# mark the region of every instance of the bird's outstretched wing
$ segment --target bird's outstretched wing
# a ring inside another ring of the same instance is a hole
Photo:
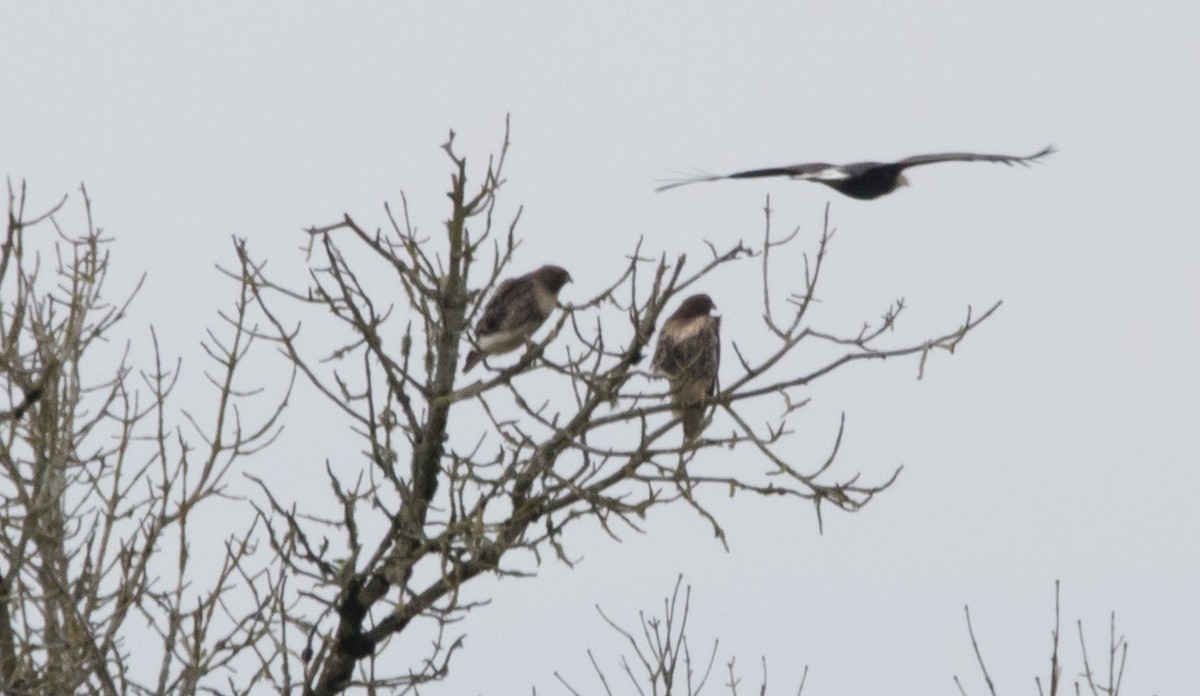
[[[1017,156],[970,153],[949,153],[918,155],[901,160],[895,163],[903,168],[932,163],[952,161],[981,161],[1002,163],[1010,166],[1016,164],[1027,166],[1032,162],[1045,156],[1052,154],[1055,150],[1053,146],[1048,146],[1042,150],[1030,156]]]
[[[826,180],[831,181],[841,180],[849,177],[849,173],[842,167],[822,162],[816,162],[777,167],[749,170],[734,173],[725,177],[734,179],[782,176],[798,179]]]
[[[666,183],[655,190],[658,192],[693,183],[729,179],[756,178],[784,176],[793,178],[835,181],[848,178],[849,174],[843,168],[826,163],[817,162],[742,171],[724,175],[716,175],[705,172],[699,172],[682,178],[662,180]]]
[[[726,178],[725,176],[712,174],[707,172],[699,171],[688,174],[680,172],[670,172],[679,176],[678,178],[658,180],[662,185],[655,189],[656,192],[660,192],[685,185],[699,182],[720,180]]]

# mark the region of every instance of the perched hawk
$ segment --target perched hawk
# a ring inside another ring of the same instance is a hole
[[[908,167],[948,161],[975,161],[998,162],[1008,165],[1019,164],[1027,166],[1032,162],[1055,151],[1051,145],[1039,152],[1026,157],[967,153],[950,153],[913,156],[893,163],[862,162],[845,165],[835,165],[824,163],[812,163],[744,171],[726,175],[703,175],[674,181],[658,188],[659,192],[684,185],[704,181],[781,176],[822,183],[850,197],[863,200],[873,199],[889,193],[901,186],[907,186],[908,182],[902,172]]]
[[[701,433],[706,399],[715,392],[720,355],[719,318],[709,313],[716,308],[710,297],[704,293],[688,297],[664,324],[660,332],[652,366],[657,373],[669,379],[674,416],[682,418],[685,444],[694,441]]]
[[[468,354],[463,369],[464,374],[486,356],[510,352],[524,344],[549,316],[557,305],[558,293],[564,285],[572,280],[570,274],[560,266],[546,265],[528,274],[506,280],[499,285],[488,302],[475,328],[475,349]]]

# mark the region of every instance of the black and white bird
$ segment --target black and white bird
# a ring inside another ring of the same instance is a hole
[[[525,275],[505,280],[496,288],[475,328],[474,347],[467,356],[463,369],[465,374],[485,357],[510,352],[525,344],[550,315],[557,305],[559,290],[573,279],[564,268],[554,265],[545,265]]]
[[[707,294],[697,294],[687,298],[663,325],[660,331],[652,365],[655,372],[669,380],[674,415],[682,420],[685,444],[693,442],[702,432],[707,398],[714,394],[717,382],[720,354],[720,318],[711,314],[716,306]]]
[[[799,180],[813,181],[824,184],[849,197],[864,200],[877,198],[909,183],[903,172],[910,167],[943,162],[970,162],[977,161],[1002,163],[1010,166],[1015,164],[1026,165],[1054,152],[1053,146],[1049,146],[1030,156],[1018,156],[964,153],[952,153],[917,155],[891,163],[861,162],[844,165],[836,165],[820,162],[742,171],[727,175],[715,175],[703,174],[670,182],[658,188],[659,192],[688,184],[707,181],[783,176]]]

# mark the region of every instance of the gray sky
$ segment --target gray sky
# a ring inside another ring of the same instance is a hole
[[[500,142],[506,113],[512,113],[513,141],[503,202],[509,215],[522,205],[520,271],[551,260],[572,269],[581,295],[602,285],[641,236],[651,250],[705,255],[704,239],[721,246],[760,239],[764,198],[770,193],[778,230],[799,226],[810,250],[827,200],[837,228],[818,317],[830,329],[853,330],[903,296],[909,307],[896,342],[954,327],[971,306],[1005,305],[952,356],[936,355],[918,382],[916,360],[855,366],[816,386],[796,446],[821,458],[843,411],[849,427],[839,466],[877,477],[903,463],[899,483],[856,516],[828,514],[820,536],[809,508],[746,497],[723,503],[732,551],[726,554],[701,521],[682,509],[652,515],[649,534],[610,544],[596,530],[576,531],[577,569],[547,563],[536,581],[504,581],[466,625],[469,636],[446,684],[428,693],[558,693],[554,669],[592,690],[586,648],[614,666],[621,647],[591,606],[632,623],[639,608],[653,609],[681,571],[694,587],[693,640],[717,637],[753,678],[759,655],[767,657],[773,687],[790,693],[805,663],[812,667],[806,694],[953,694],[955,672],[982,693],[961,613],[969,602],[993,676],[1007,693],[1034,693],[1033,675],[1047,670],[1054,579],[1063,580],[1064,621],[1082,618],[1098,651],[1112,610],[1131,645],[1127,694],[1191,694],[1200,676],[1200,373],[1193,361],[1200,338],[1200,210],[1195,203],[1200,176],[1199,6],[1193,2],[858,2],[509,4],[355,4],[351,9],[277,3],[218,8],[123,4],[123,8],[10,3],[0,27],[0,170],[30,184],[36,209],[86,182],[100,223],[117,238],[114,292],[150,271],[129,332],[153,321],[168,350],[201,367],[197,343],[235,292],[213,265],[232,262],[230,235],[243,236],[282,273],[302,267],[300,227],[336,221],[346,211],[372,226],[384,223],[381,204],[406,191],[416,223],[433,232],[444,217],[448,164],[438,147],[453,127],[469,160],[481,164]],[[912,187],[875,201],[852,201],[814,184],[772,180],[703,184],[655,195],[655,179],[692,165],[717,172],[814,160],[846,162],[951,150],[1029,154],[1052,142],[1062,151],[1031,169],[953,163],[912,170]],[[257,473],[285,464],[312,473],[355,447],[292,427]],[[727,271],[708,287],[726,318],[727,334],[750,340],[758,304]],[[1064,630],[1065,652],[1076,666],[1077,641]]]

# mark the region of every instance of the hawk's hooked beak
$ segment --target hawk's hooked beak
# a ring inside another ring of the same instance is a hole
[[[897,188],[902,187],[908,187],[910,184],[904,174],[899,174],[897,181]]]

